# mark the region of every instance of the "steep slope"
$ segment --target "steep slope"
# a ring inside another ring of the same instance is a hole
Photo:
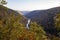
[[[32,21],[36,21],[37,23],[42,25],[48,33],[55,34],[57,33],[56,29],[53,27],[55,27],[54,22],[54,18],[58,12],[59,14],[60,12],[60,7],[57,7],[53,8],[45,10],[36,10],[31,12],[26,15],[26,17],[32,20]]]
[[[0,40],[17,40],[17,39],[21,34],[23,31],[24,29],[25,31],[26,23],[27,19],[26,18],[15,11],[6,7],[5,7],[1,5],[0,6]]]
[[[11,17],[13,16],[15,19],[19,17],[20,23],[26,24],[27,18],[26,18],[17,12],[13,10],[6,7],[0,5],[0,18],[4,18]]]

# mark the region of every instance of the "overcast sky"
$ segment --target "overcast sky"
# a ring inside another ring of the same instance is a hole
[[[54,7],[60,6],[60,0],[7,0],[8,3],[7,6],[8,7],[15,10],[26,11],[38,10],[47,9]]]

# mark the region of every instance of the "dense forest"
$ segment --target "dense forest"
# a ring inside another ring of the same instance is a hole
[[[28,20],[28,17],[24,16],[18,13],[18,12],[7,7],[3,6],[3,4],[6,4],[6,2],[3,0],[2,4],[0,5],[0,40],[60,40],[60,12],[59,11],[60,11],[60,9],[58,8],[59,9],[57,13],[57,9],[56,8],[54,12],[50,10],[50,11],[48,11],[49,9],[47,10],[48,14],[45,11],[42,11],[43,14],[42,15],[44,14],[44,17],[42,19],[47,19],[48,18],[49,20],[42,20],[43,22],[40,23],[40,21],[41,19],[38,18],[37,16],[31,16],[31,17],[33,17],[33,19],[31,21],[29,25],[29,29],[26,28],[27,20]],[[34,15],[39,15],[39,17],[41,18],[42,16],[40,17],[40,15],[39,14],[36,14],[38,12],[39,13],[39,11],[36,12],[34,11],[33,13],[34,13]],[[44,17],[47,17],[47,18],[44,18]],[[42,25],[42,23],[45,23]],[[36,20],[37,18],[38,20]],[[52,22],[51,24],[50,22]],[[29,17],[30,18],[30,16]],[[34,17],[36,17],[34,18]],[[45,25],[45,24],[47,24]],[[55,25],[53,26],[53,25]],[[47,28],[49,28],[47,29]],[[54,32],[54,31],[56,31]],[[32,12],[31,13],[32,13]],[[52,12],[53,12],[53,13]],[[45,14],[44,14],[45,13]],[[31,14],[32,15],[32,14]],[[53,14],[53,15],[52,15]],[[47,25],[48,25],[48,26]],[[55,33],[56,32],[56,33]]]

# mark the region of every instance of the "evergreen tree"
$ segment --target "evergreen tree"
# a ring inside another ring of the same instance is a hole
[[[6,0],[0,0],[0,5],[6,5],[7,4]]]

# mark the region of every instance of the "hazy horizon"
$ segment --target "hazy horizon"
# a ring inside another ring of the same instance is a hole
[[[6,6],[12,9],[17,10],[26,11],[39,10],[47,9],[60,6],[60,0],[17,0],[19,1],[15,0],[7,0],[7,2],[8,2]]]

